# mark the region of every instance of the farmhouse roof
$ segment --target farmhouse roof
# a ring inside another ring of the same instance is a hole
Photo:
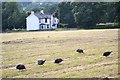
[[[47,25],[45,23],[41,23],[40,25]]]
[[[50,17],[54,15],[45,14],[42,14],[40,12],[36,13],[33,14],[39,18],[52,18]]]

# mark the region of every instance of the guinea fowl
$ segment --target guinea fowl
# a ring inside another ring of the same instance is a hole
[[[46,60],[38,60],[38,65],[43,65],[44,64]]]
[[[56,58],[54,63],[59,63],[63,61],[61,58],[57,58],[57,60]]]
[[[21,64],[18,64],[16,67],[16,69],[21,70],[26,69],[25,65]]]
[[[108,52],[105,52],[104,51],[103,56],[107,57],[108,56],[113,52],[111,51],[106,51]]]
[[[106,77],[101,80],[111,80],[107,77]]]
[[[84,53],[82,49],[77,49],[76,52],[80,53]]]

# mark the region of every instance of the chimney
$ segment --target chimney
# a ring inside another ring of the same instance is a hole
[[[41,10],[40,13],[44,14],[44,12],[45,11]]]
[[[31,14],[34,14],[34,11],[31,11]]]

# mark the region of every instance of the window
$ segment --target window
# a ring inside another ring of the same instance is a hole
[[[43,25],[41,25],[41,29],[43,29]]]
[[[41,23],[41,19],[39,19],[39,23]]]
[[[47,28],[49,28],[49,25],[47,25]]]
[[[45,23],[47,23],[47,18],[45,18]]]
[[[41,25],[39,25],[39,29],[41,29]]]

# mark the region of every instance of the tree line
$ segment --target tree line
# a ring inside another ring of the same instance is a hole
[[[97,24],[102,23],[116,23],[120,24],[120,10],[120,6],[119,2],[60,2],[62,3],[51,5],[53,6],[47,6],[43,9],[46,11],[50,13],[52,12],[52,14],[56,17],[58,17],[59,21],[60,21],[58,26],[61,28],[77,28],[84,29],[101,28],[117,28],[120,26],[118,25],[112,25],[102,26],[97,26]],[[8,29],[10,30],[15,29],[26,29],[26,17],[31,13],[29,12],[18,8],[17,2],[3,2],[2,5],[2,30],[4,31]],[[37,9],[37,8],[33,10],[35,11],[39,11],[41,9]]]
[[[118,19],[120,13],[119,11],[120,7],[118,6],[120,6],[119,2],[63,2],[59,4],[59,12],[60,14],[58,16],[60,20],[61,26],[61,27],[74,28],[76,27],[77,28],[89,29],[94,28],[116,28],[120,27],[116,24],[120,22]],[[116,23],[112,25],[106,25],[100,26],[96,25],[100,23]]]
[[[3,2],[2,5],[2,30],[4,31],[8,29],[10,30],[15,29],[25,29],[26,28],[25,25],[26,27],[25,19],[28,15],[29,14],[22,10],[19,10],[18,6],[17,8],[17,3],[15,2]]]

